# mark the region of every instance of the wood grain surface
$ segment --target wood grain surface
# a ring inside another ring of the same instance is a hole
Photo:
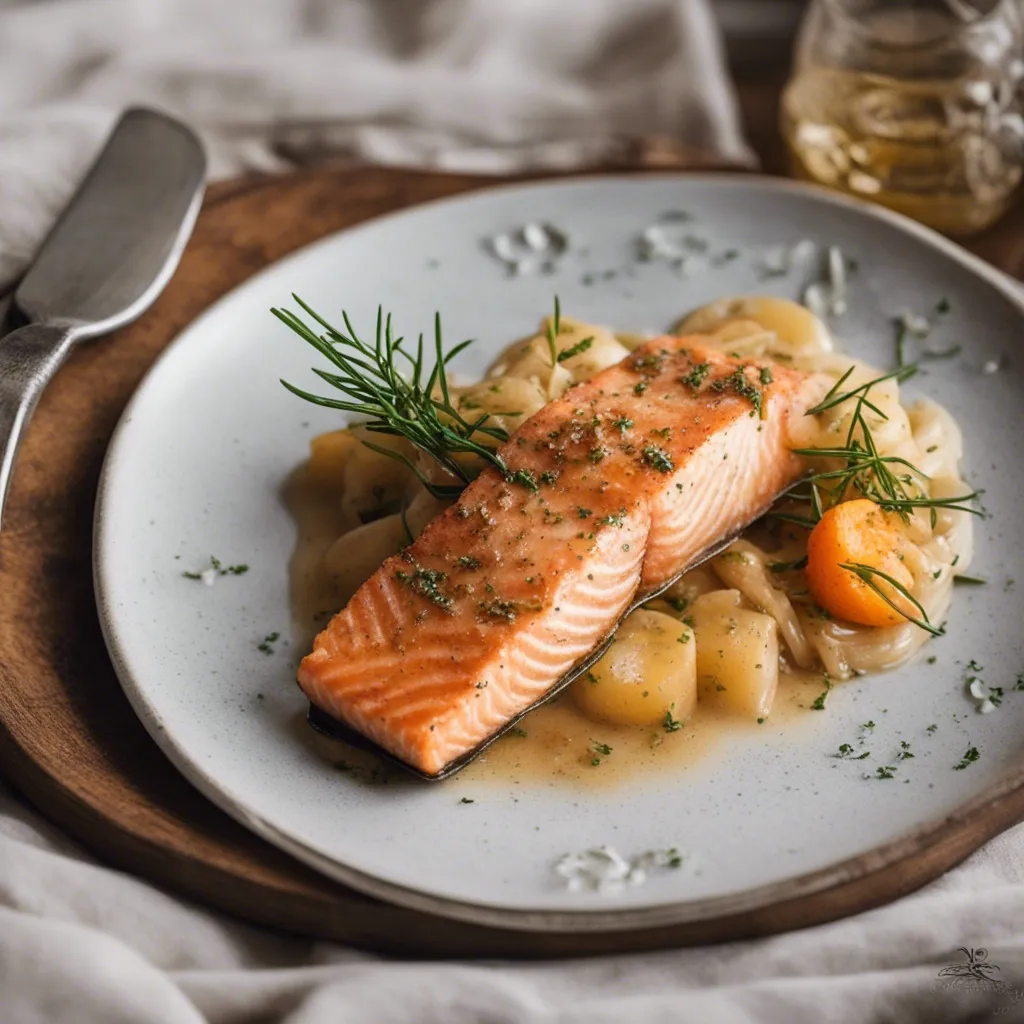
[[[377,902],[329,881],[247,832],[185,782],[145,733],[120,690],[104,648],[93,600],[91,561],[92,512],[103,454],[124,405],[159,352],[210,303],[269,263],[326,233],[414,203],[488,185],[489,179],[373,169],[315,171],[221,185],[211,191],[180,269],[150,313],[121,333],[79,349],[53,382],[40,403],[22,450],[0,539],[0,768],[42,810],[105,860],[220,910],[263,925],[404,955],[435,956],[560,956],[661,947],[767,934],[831,919],[888,901],[930,880],[1024,815],[1024,784],[1008,785],[895,852],[892,865],[866,861],[834,875],[827,890],[808,895],[782,888],[774,905],[726,915],[706,922],[624,933],[558,935],[504,931],[444,920]],[[1019,213],[970,246],[1010,271],[1018,271],[1024,257]]]

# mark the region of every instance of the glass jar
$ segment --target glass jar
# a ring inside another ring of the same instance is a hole
[[[783,94],[781,117],[795,175],[886,205],[951,235],[976,233],[996,220],[1012,201],[1024,169],[1024,125],[1022,93],[1024,78],[1024,32],[1020,0],[812,0],[798,38],[793,74]]]

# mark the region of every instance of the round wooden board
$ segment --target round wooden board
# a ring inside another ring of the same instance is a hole
[[[757,936],[831,920],[899,897],[938,875],[1024,815],[1024,787],[1010,788],[950,819],[926,839],[908,844],[897,864],[878,868],[865,859],[856,878],[840,878],[823,893],[789,896],[767,908],[703,922],[625,933],[559,935],[504,931],[441,919],[378,902],[329,881],[251,834],[191,788],[150,740],[123,695],[107,656],[94,607],[91,561],[92,508],[104,452],[124,405],[160,351],[207,305],[269,263],[318,237],[396,208],[486,185],[489,179],[371,169],[301,173],[287,178],[237,182],[212,190],[179,270],[157,304],[138,323],[114,336],[81,348],[49,387],[36,413],[22,451],[0,539],[0,768],[48,815],[109,862],[247,921],[393,953],[441,956],[560,956],[646,949]]]

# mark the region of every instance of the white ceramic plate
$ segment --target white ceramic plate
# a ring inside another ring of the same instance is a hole
[[[697,918],[766,903],[794,878],[801,893],[849,876],[851,859],[877,848],[876,866],[893,856],[899,841],[1019,773],[1024,731],[1024,693],[1012,690],[1023,665],[1024,578],[1014,584],[1024,542],[1019,430],[1021,300],[998,274],[931,233],[887,213],[810,189],[750,177],[662,177],[577,180],[493,190],[421,206],[327,238],[263,271],[215,305],[184,332],[150,373],[127,410],[108,455],[98,508],[95,559],[101,615],[113,660],[130,700],[153,737],[183,773],[216,803],[256,832],[331,876],[383,898],[451,916],[504,926],[563,930],[628,928]],[[807,272],[763,280],[759,269],[766,249],[804,239],[837,245],[860,265],[850,282],[850,310],[833,325],[850,352],[884,367],[894,362],[893,316],[904,309],[927,313],[945,296],[952,306],[928,344],[964,344],[961,357],[932,363],[907,392],[929,394],[947,406],[965,428],[968,478],[984,491],[990,518],[978,524],[974,573],[991,581],[985,587],[958,588],[946,637],[927,647],[938,660],[842,685],[810,725],[765,728],[678,771],[590,791],[546,784],[420,783],[410,779],[375,787],[338,771],[318,753],[303,719],[306,703],[293,681],[298,652],[284,644],[270,657],[256,650],[263,635],[288,628],[287,565],[296,533],[279,491],[314,433],[337,426],[336,416],[291,397],[277,379],[311,383],[315,354],[268,314],[297,291],[318,310],[348,312],[368,328],[381,301],[407,334],[426,328],[441,309],[449,340],[474,335],[480,342],[457,368],[478,373],[499,346],[532,330],[557,291],[566,312],[624,329],[664,329],[684,311],[715,297],[739,293],[801,294]],[[685,865],[616,895],[568,891],[551,867],[562,853],[610,843],[626,855],[675,845],[691,855]],[[481,247],[484,238],[531,221],[549,221],[567,234],[570,249],[549,272],[512,276]],[[686,230],[708,241],[711,266],[686,278],[666,262],[637,262],[636,236],[659,216],[675,209],[693,214]],[[964,692],[964,662],[981,661],[985,680],[1007,691],[997,712],[981,716]],[[201,568],[211,553],[252,567],[209,588],[182,577],[182,570]],[[841,762],[830,755],[869,718],[877,723],[867,762]],[[916,753],[890,781],[862,777],[893,758],[902,738]],[[952,770],[971,744],[982,754],[967,770]]]

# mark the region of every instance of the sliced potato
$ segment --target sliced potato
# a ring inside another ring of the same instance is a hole
[[[720,299],[696,310],[681,321],[674,330],[676,334],[696,333],[713,334],[737,321],[753,322],[763,330],[771,333],[775,337],[763,339],[764,348],[761,353],[743,353],[752,355],[761,354],[777,358],[792,358],[832,351],[833,345],[831,335],[824,323],[806,308],[793,301],[769,296],[751,296]],[[736,343],[737,339],[725,331],[722,348]]]
[[[313,437],[310,442],[310,454],[307,466],[308,478],[319,487],[340,491],[343,486],[345,467],[358,443],[350,429],[340,429]]]
[[[671,617],[659,612],[640,609],[631,613],[621,625],[610,648],[590,671],[574,682],[572,690],[576,703],[589,716],[597,720],[624,725],[659,725],[665,723],[667,714],[679,722],[692,716],[696,704],[696,655],[692,629]]]
[[[552,365],[549,345],[545,337],[538,335],[532,338],[514,342],[497,358],[488,371],[487,379],[518,379],[531,382],[539,387],[546,400],[550,401],[562,395],[574,381],[572,373],[563,364]]]
[[[755,609],[771,616],[779,626],[784,641],[797,665],[810,669],[814,663],[814,651],[802,630],[791,602],[785,591],[775,586],[768,569],[768,558],[764,552],[751,542],[741,538],[733,542],[727,550],[713,559],[710,565],[726,585],[739,591]]]
[[[688,614],[686,610],[699,595],[722,589],[721,581],[706,564],[690,570],[664,591],[662,595],[654,599],[658,604],[668,606],[675,617],[680,618]]]
[[[502,428],[510,435],[528,418],[548,402],[544,389],[536,380],[513,377],[488,378],[474,385],[457,389],[458,395],[452,399],[462,416],[471,423],[486,413],[489,417],[485,425]],[[484,444],[496,445],[495,441],[483,435],[475,435],[475,439]]]
[[[408,506],[405,513],[406,523],[413,538],[418,537],[424,528],[429,522],[454,503],[454,500],[447,500],[436,498],[423,488]]]
[[[401,550],[409,540],[400,515],[393,514],[360,526],[342,535],[331,545],[324,559],[324,568],[331,578],[339,605],[345,604],[362,584],[376,571],[387,558]]]
[[[741,607],[740,591],[727,590],[703,595],[695,600],[690,611],[697,643],[697,687],[700,701],[734,715],[752,718],[765,718],[770,713],[778,683],[779,667],[779,646],[777,624],[770,616]]]
[[[538,335],[514,342],[500,354],[488,370],[488,378],[513,378],[533,381],[539,385],[549,401],[558,397],[572,384],[589,379],[602,370],[619,362],[630,353],[608,328],[561,316],[555,345],[557,353],[563,357],[553,366],[547,332],[551,324],[550,318],[543,319]]]
[[[366,446],[364,440],[412,459],[415,454],[414,447],[402,438],[372,432],[357,426],[319,435],[311,440],[307,471],[311,480],[322,487],[340,492],[342,509],[354,522],[400,499],[415,482],[415,477],[406,465]]]
[[[609,329],[567,317],[560,317],[559,333],[556,339],[556,347],[562,359],[560,365],[569,370],[575,382],[585,381],[607,368],[621,361],[629,355],[629,349],[622,345]],[[542,332],[545,336],[551,321],[547,317],[542,323]],[[570,350],[576,351],[576,355],[566,356]]]

